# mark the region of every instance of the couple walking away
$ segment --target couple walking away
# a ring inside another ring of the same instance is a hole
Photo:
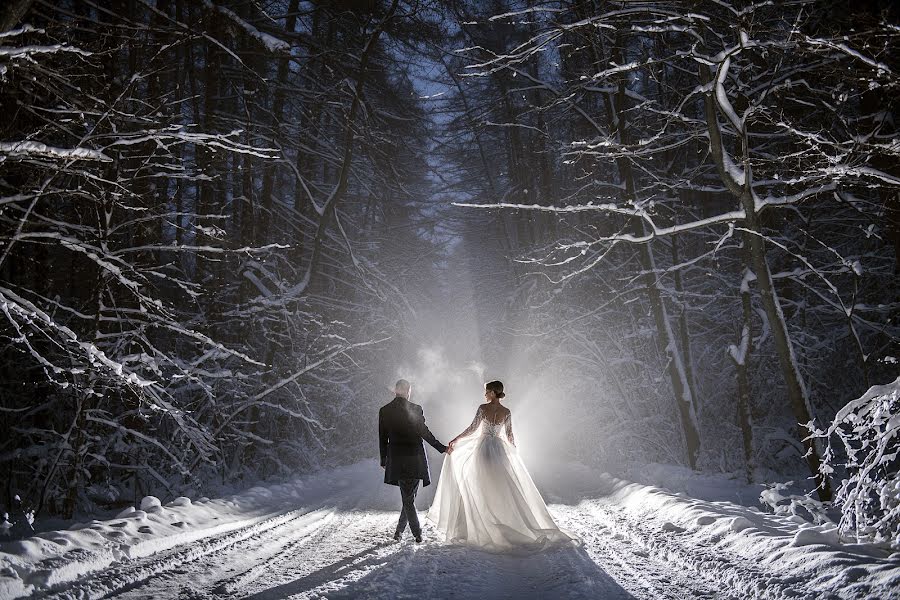
[[[394,538],[399,541],[408,524],[416,542],[422,542],[421,529],[414,503],[420,481],[427,487],[431,482],[423,440],[440,452],[448,455],[444,462],[433,503],[427,515],[449,543],[472,545],[491,552],[532,551],[554,544],[579,542],[578,538],[556,526],[542,498],[518,454],[511,426],[511,412],[500,402],[505,395],[500,380],[485,384],[485,404],[479,405],[472,423],[446,446],[437,440],[427,427],[421,406],[410,402],[411,384],[403,379],[396,382],[394,399],[379,410],[379,433],[381,464],[385,471],[384,483],[400,487],[402,507]]]

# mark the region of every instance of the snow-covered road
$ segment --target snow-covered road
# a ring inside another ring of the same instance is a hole
[[[89,559],[104,552],[79,548],[29,564],[12,560],[23,594],[39,598],[250,598],[258,600],[289,598],[672,598],[891,598],[900,583],[900,558],[868,555],[855,548],[838,550],[809,534],[799,537],[797,523],[728,503],[701,501],[587,472],[544,477],[542,485],[558,524],[578,534],[585,542],[578,548],[561,548],[526,556],[496,555],[441,543],[430,524],[425,525],[425,543],[416,545],[408,535],[400,544],[391,539],[400,500],[396,488],[380,484],[380,469],[371,461],[308,478],[294,487],[256,488],[227,499],[197,503],[185,508],[176,503],[141,514],[90,524],[71,533],[131,530],[158,541],[139,541],[106,562]],[[163,534],[165,522],[198,530],[193,534]],[[429,506],[434,487],[423,490],[418,503],[421,508]],[[61,532],[51,532],[40,539],[61,544]],[[38,547],[30,545],[2,548],[6,552]],[[205,519],[192,518],[204,509]]]
[[[103,571],[64,591],[46,596],[51,598],[98,597],[135,598],[250,598],[257,600],[300,598],[609,598],[699,598],[715,596],[713,583],[689,575],[655,558],[614,531],[616,524],[601,510],[592,511],[580,506],[553,505],[552,509],[561,525],[578,533],[585,541],[583,548],[564,548],[524,557],[497,555],[440,544],[431,526],[426,524],[424,544],[415,544],[408,535],[400,544],[389,538],[396,521],[396,512],[384,510],[385,490],[353,484],[315,506],[270,516],[246,527]]]

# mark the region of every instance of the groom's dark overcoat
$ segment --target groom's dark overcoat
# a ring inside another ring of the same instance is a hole
[[[428,462],[423,442],[426,441],[438,451],[444,453],[448,448],[436,439],[426,425],[422,407],[399,396],[379,410],[379,433],[381,465],[385,468],[384,483],[398,486],[401,479],[421,479],[424,487],[430,485],[430,475]]]

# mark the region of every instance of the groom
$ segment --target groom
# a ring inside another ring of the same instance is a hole
[[[439,442],[426,426],[423,411],[420,406],[409,401],[411,386],[408,381],[401,379],[395,385],[395,398],[379,410],[379,434],[381,466],[385,469],[384,483],[399,486],[402,500],[402,507],[398,524],[394,536],[394,540],[399,540],[408,523],[417,543],[421,542],[421,529],[414,503],[420,480],[424,481],[422,487],[430,485],[430,473],[423,443],[423,439],[441,453],[447,452],[447,447]]]

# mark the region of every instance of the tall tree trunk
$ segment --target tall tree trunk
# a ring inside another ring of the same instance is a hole
[[[753,437],[750,407],[751,397],[750,379],[748,369],[749,356],[752,350],[752,307],[750,285],[755,276],[749,267],[745,267],[740,288],[742,305],[742,325],[736,345],[729,346],[729,354],[735,364],[737,384],[737,420],[742,434],[745,474],[748,483],[752,482],[752,475],[754,466],[752,458],[753,446]],[[745,256],[749,254],[749,234],[744,233],[744,252]],[[748,257],[745,262],[750,262]]]
[[[686,374],[686,380],[695,403],[699,403],[698,396],[696,374],[691,344],[690,331],[687,316],[687,306],[685,298],[682,277],[680,269],[673,269],[673,275],[674,287],[681,307],[678,317],[678,328]],[[679,240],[678,234],[672,234],[671,239],[671,249],[673,264],[677,265],[680,261]]]
[[[726,151],[718,120],[719,102],[713,89],[715,74],[710,67],[700,66],[701,82],[711,88],[705,94],[705,114],[709,136],[709,146],[722,181],[733,195],[738,199],[744,212],[744,226],[749,234],[747,238],[750,263],[748,267],[755,273],[761,302],[769,322],[788,396],[787,400],[798,424],[801,441],[806,451],[804,457],[816,482],[819,497],[824,501],[830,500],[832,495],[830,481],[820,471],[821,459],[810,429],[812,411],[809,402],[808,392],[803,381],[785,319],[772,279],[766,255],[765,238],[751,189],[752,173],[750,169],[747,131],[739,131],[743,156],[743,181],[737,181],[726,163]]]
[[[670,318],[657,282],[656,265],[651,242],[638,244],[639,257],[644,274],[643,279],[656,325],[658,346],[667,362],[667,369],[680,422],[687,463],[692,469],[696,468],[700,445],[700,435],[695,402],[688,379],[684,361],[672,329]],[[625,80],[619,76],[616,95],[605,93],[604,97],[611,129],[617,137],[620,145],[625,146],[629,145]],[[624,185],[624,201],[635,202],[635,181],[631,163],[626,157],[616,159],[621,180]],[[617,63],[622,63],[620,38],[613,52],[613,60]],[[637,219],[636,226],[638,235],[646,235],[644,219]],[[593,45],[595,60],[599,64],[599,51]]]

